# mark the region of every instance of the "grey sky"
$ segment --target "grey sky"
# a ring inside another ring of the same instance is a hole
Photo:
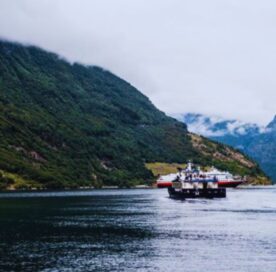
[[[276,0],[126,0],[0,0],[0,36],[6,38],[27,43],[35,44],[64,56],[70,60],[102,66],[127,80],[148,96],[162,110],[170,114],[189,112],[197,112],[264,124],[270,121],[276,113]]]

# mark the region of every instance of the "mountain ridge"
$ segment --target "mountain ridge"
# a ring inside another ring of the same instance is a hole
[[[276,130],[276,115],[275,115],[273,120],[267,125],[267,129],[268,128],[275,130]]]

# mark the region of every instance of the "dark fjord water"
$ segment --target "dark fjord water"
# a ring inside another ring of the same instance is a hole
[[[190,271],[203,271],[276,272],[276,189],[241,190],[228,190],[228,199],[218,200],[200,200],[176,201],[168,198],[166,190],[108,190],[86,192],[26,193],[0,194],[0,271]]]

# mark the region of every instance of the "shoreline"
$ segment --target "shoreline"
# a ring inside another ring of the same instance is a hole
[[[141,189],[145,190],[154,189],[158,190],[163,189],[168,189],[166,188],[159,188],[155,186],[139,185],[137,186],[129,187],[109,186],[104,186],[100,188],[90,187],[67,188],[51,189],[37,189],[39,188],[23,189],[19,190],[13,189],[0,190],[0,194],[5,193],[32,193],[51,192],[58,192],[69,191],[67,192],[74,191],[90,191],[111,190],[137,190]],[[252,185],[248,184],[250,185],[242,185],[235,188],[229,188],[227,189],[241,190],[245,190],[250,189],[254,190],[261,189],[274,189],[276,188],[276,184],[270,185]]]
[[[138,186],[129,187],[109,186],[104,186],[100,188],[90,187],[67,188],[61,188],[55,189],[47,188],[43,189],[39,188],[21,189],[10,189],[0,190],[0,194],[3,193],[19,193],[23,192],[26,193],[30,192],[31,193],[50,192],[75,191],[84,191],[111,190],[122,190],[137,189],[135,190],[142,189],[146,189],[144,190],[153,189],[160,189],[155,186],[140,185]]]

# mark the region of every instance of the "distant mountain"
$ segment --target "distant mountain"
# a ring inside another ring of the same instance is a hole
[[[19,44],[1,41],[0,46],[0,188],[28,188],[32,187],[55,188],[110,185],[129,186],[153,180],[153,173],[145,167],[147,162],[185,162],[190,159],[203,165],[214,165],[220,168],[229,170],[237,174],[248,175],[254,180],[261,182],[268,182],[257,164],[233,149],[187,132],[185,124],[167,116],[153,105],[150,100],[128,83],[102,68],[69,63],[56,55],[32,46],[23,46]]]
[[[275,131],[276,129],[276,114],[274,118],[268,125],[267,128],[272,130]]]
[[[226,120],[222,118],[206,116],[199,114],[188,113],[183,115],[178,119],[184,122],[188,125],[188,129],[193,132],[202,135],[219,142],[227,144],[235,148],[242,150],[252,158],[256,160],[269,176],[276,182],[276,118],[265,127],[259,126],[256,124],[247,123],[236,120]]]
[[[272,179],[276,184],[276,116],[273,121],[267,126],[265,132],[261,133],[251,141],[246,150],[247,153],[258,162],[263,169]]]

